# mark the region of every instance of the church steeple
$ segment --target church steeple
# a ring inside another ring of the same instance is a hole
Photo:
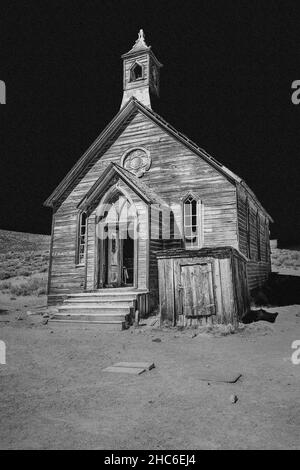
[[[159,96],[159,72],[162,65],[157,59],[151,50],[151,46],[147,46],[143,30],[141,29],[138,34],[138,38],[130,51],[122,55],[123,63],[123,96],[121,108],[126,104],[131,97],[134,97],[147,107],[151,108],[151,102],[150,98],[151,94],[155,96]]]

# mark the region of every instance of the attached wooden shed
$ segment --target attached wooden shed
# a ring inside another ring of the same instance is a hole
[[[222,247],[218,248],[206,248],[197,250],[169,249],[157,253],[159,276],[159,292],[161,321],[176,325],[203,325],[216,323],[231,324],[236,325],[249,310],[249,295],[246,266],[246,258],[232,247]]]

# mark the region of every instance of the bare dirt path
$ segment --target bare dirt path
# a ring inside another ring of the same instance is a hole
[[[22,320],[16,320],[16,311],[0,315],[0,339],[5,341],[7,346],[7,365],[0,365],[0,449],[72,449],[76,448],[111,449],[291,449],[300,448],[300,367],[291,363],[291,343],[300,337],[300,305],[269,309],[280,313],[274,325],[261,322],[251,325],[241,333],[223,337],[199,336],[192,337],[192,330],[182,333],[175,330],[133,329],[121,332],[100,330],[97,326],[86,327],[42,325],[38,317],[24,315]],[[103,372],[103,368],[117,361],[155,361],[156,368],[139,376],[122,375]],[[239,371],[244,375],[236,384],[214,383],[200,380],[206,371],[221,375]],[[230,397],[233,393],[239,397],[237,403],[232,405]],[[153,342],[157,337],[162,341]]]

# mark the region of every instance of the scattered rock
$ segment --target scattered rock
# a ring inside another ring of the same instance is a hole
[[[230,396],[230,400],[232,404],[235,404],[238,400],[238,399],[237,395],[233,394]]]

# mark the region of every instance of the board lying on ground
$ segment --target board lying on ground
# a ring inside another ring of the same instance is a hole
[[[153,362],[120,362],[115,364],[104,369],[104,371],[108,372],[121,373],[126,373],[135,375],[139,375],[147,370],[152,370],[155,366]]]

